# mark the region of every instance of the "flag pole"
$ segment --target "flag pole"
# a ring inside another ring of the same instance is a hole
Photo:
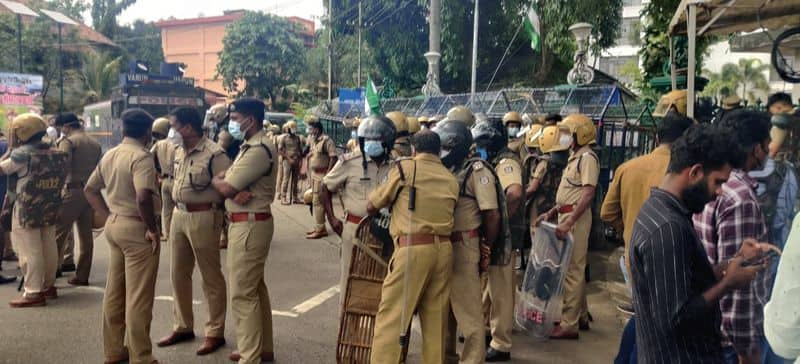
[[[477,81],[477,60],[479,25],[479,0],[475,0],[473,36],[472,57],[471,84],[470,106],[473,104],[476,93]]]

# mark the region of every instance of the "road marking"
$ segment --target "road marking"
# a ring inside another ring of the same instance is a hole
[[[323,303],[327,300],[339,293],[339,286],[335,285],[324,291],[293,307],[292,311],[299,314],[302,314],[307,312]]]
[[[174,302],[174,297],[172,296],[157,296],[153,299],[157,300],[164,301]],[[194,300],[192,302],[193,305],[200,305],[202,301]]]
[[[280,316],[294,318],[296,318],[300,315],[294,312],[289,312],[276,310],[272,310],[272,315],[275,316]]]

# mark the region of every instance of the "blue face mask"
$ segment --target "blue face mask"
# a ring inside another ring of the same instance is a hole
[[[231,120],[230,119],[228,126],[228,131],[234,139],[239,141],[243,140],[245,136],[243,131],[241,130],[241,126],[239,122]]]
[[[486,161],[489,157],[488,151],[485,148],[479,147],[477,149],[476,147],[476,152],[482,160]]]
[[[351,139],[357,139],[357,133],[356,131],[352,131],[351,134]]]
[[[369,140],[364,142],[364,152],[367,156],[372,157],[381,157],[384,153],[384,149],[382,145],[381,141]]]

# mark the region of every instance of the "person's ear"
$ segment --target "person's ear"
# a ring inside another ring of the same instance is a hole
[[[688,173],[688,179],[692,185],[696,183],[704,178],[704,174],[705,172],[702,165],[700,164],[696,164],[692,166],[691,166]]]

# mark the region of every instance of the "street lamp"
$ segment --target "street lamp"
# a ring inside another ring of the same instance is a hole
[[[18,57],[18,72],[23,73],[22,41],[22,16],[38,17],[39,15],[23,4],[11,1],[0,1],[0,3],[7,9],[16,15],[17,25],[17,35]]]
[[[58,31],[59,55],[59,67],[60,89],[60,101],[59,112],[64,112],[64,86],[63,63],[63,55],[62,26],[66,24],[67,25],[77,26],[78,23],[61,13],[54,11],[40,9],[41,12],[57,23]]]
[[[590,34],[591,36],[592,25],[588,23],[577,23],[569,27],[569,30],[573,35],[576,41],[576,50],[574,58],[574,65],[568,74],[567,80],[570,85],[583,85],[591,83],[594,77],[594,73],[587,63],[587,56]]]

